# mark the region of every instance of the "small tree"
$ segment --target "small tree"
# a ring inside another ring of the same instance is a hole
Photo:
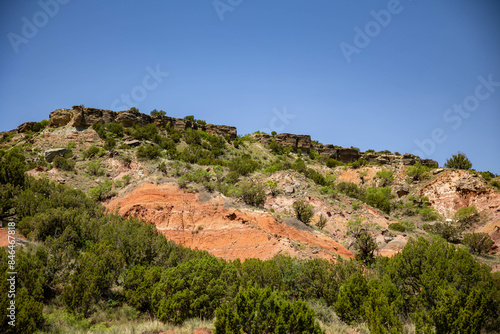
[[[321,214],[317,223],[316,224],[317,227],[321,230],[325,227],[328,221],[326,217]]]
[[[155,109],[150,112],[151,117],[152,116],[155,117],[164,116],[166,115],[165,111],[161,110],[159,111],[156,109]]]
[[[471,253],[474,254],[479,254],[486,253],[490,251],[494,243],[490,236],[486,233],[469,233],[464,235],[463,244],[468,246]]]
[[[313,212],[313,206],[306,203],[307,202],[301,201],[295,201],[293,205],[297,219],[306,224],[308,224],[314,213]]]
[[[464,170],[468,170],[472,168],[472,164],[465,154],[464,153],[459,151],[458,153],[454,155],[449,159],[448,158],[444,166],[447,168],[460,169]]]
[[[372,263],[374,259],[374,253],[378,248],[377,244],[374,239],[367,231],[363,230],[358,235],[354,243],[354,247],[356,250],[355,258],[359,261],[363,261],[366,264]]]

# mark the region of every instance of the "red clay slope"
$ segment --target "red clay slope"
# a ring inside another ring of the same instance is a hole
[[[267,212],[254,210],[232,209],[230,201],[221,197],[213,197],[206,193],[201,194],[184,192],[175,184],[167,184],[157,185],[147,182],[124,195],[113,199],[107,205],[108,209],[113,212],[117,210],[120,215],[137,217],[156,226],[167,238],[181,245],[202,250],[206,250],[215,256],[230,260],[238,258],[242,259],[253,258],[268,259],[280,253],[301,258],[309,258],[318,257],[334,259],[339,255],[348,258],[353,257],[352,253],[343,246],[322,233],[312,230],[300,230],[277,221]]]

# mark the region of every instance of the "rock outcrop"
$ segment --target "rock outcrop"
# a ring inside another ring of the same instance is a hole
[[[130,127],[135,124],[143,126],[153,123],[159,126],[168,126],[180,130],[191,128],[195,130],[202,130],[212,135],[223,136],[227,136],[232,139],[237,138],[237,128],[225,125],[201,124],[189,120],[165,116],[157,116],[153,117],[142,113],[129,110],[116,112],[110,110],[106,110],[94,108],[88,108],[74,105],[72,109],[57,109],[50,114],[50,121],[49,126],[55,128],[69,125],[78,128],[87,128],[98,122],[107,123],[113,122],[122,124],[125,127]]]
[[[168,116],[151,116],[136,111],[128,110],[116,112],[108,110],[78,106],[73,106],[72,109],[57,109],[50,114],[50,127],[62,127],[67,125],[79,128],[87,128],[98,122],[107,123],[113,122],[121,124],[125,127],[130,127],[135,124],[143,126],[152,123],[162,127],[171,127],[178,130],[185,130],[190,128],[194,130],[202,130],[212,135],[228,137],[232,139],[237,138],[237,129],[231,126],[223,125],[206,124],[187,119],[176,118]],[[422,159],[411,154],[400,155],[383,153],[363,152],[356,148],[344,148],[329,144],[325,145],[312,142],[310,135],[301,135],[286,133],[281,133],[274,136],[262,133],[252,135],[255,139],[264,145],[269,145],[273,140],[284,147],[290,147],[295,151],[299,150],[304,153],[308,153],[312,150],[325,158],[333,158],[344,163],[351,163],[363,158],[370,163],[397,165],[414,165],[417,161],[426,166],[438,167],[438,163],[430,159]],[[34,123],[30,122],[22,124],[18,129],[18,133],[32,129]]]
[[[32,131],[33,129],[33,127],[36,122],[26,122],[24,123],[23,123],[17,127],[17,132],[19,133],[23,133],[28,131]]]
[[[59,155],[59,156],[63,156],[66,154],[67,150],[66,148],[57,148],[53,149],[50,149],[45,151],[44,153],[44,157],[47,162],[52,162],[55,157]]]
[[[422,159],[411,154],[407,154],[401,155],[371,152],[362,152],[358,149],[353,147],[349,148],[345,148],[329,144],[320,144],[312,143],[310,135],[300,135],[285,133],[278,134],[274,136],[264,133],[253,134],[255,139],[265,146],[269,145],[273,140],[284,147],[291,147],[296,151],[300,149],[303,152],[308,153],[312,150],[325,158],[332,158],[345,163],[351,163],[363,158],[370,163],[397,165],[414,165],[417,161],[426,166],[431,167],[437,167],[439,163],[430,159]]]
[[[268,134],[262,133],[257,134],[253,134],[254,138],[264,145],[269,145],[273,140],[277,143],[284,147],[292,147],[292,149],[296,151],[300,149],[303,152],[309,153],[311,148],[311,139],[310,135],[300,135],[285,133],[281,133],[274,136]]]

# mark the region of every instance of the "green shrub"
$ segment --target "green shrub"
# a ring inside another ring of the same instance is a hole
[[[105,139],[105,143],[104,148],[107,150],[109,150],[115,147],[116,147],[116,141],[113,137],[109,137]]]
[[[123,265],[123,259],[120,253],[115,249],[106,245],[95,245],[91,250],[80,255],[77,261],[76,271],[71,275],[71,285],[66,286],[63,293],[63,299],[66,305],[74,312],[89,315],[92,307],[109,291],[117,279],[119,273]]]
[[[338,298],[334,305],[335,311],[341,320],[349,324],[362,320],[364,316],[363,304],[368,294],[368,285],[365,277],[360,272],[355,272],[342,284],[339,290]]]
[[[471,253],[476,254],[488,253],[491,249],[494,244],[494,242],[491,238],[487,233],[468,233],[464,235],[462,243],[467,246],[468,246]]]
[[[130,129],[129,130],[134,138],[139,140],[142,139],[153,141],[155,140],[159,133],[158,129],[155,123],[150,123],[144,126],[141,126],[134,124],[132,128]]]
[[[112,123],[106,123],[105,125],[105,129],[111,133],[118,137],[123,137],[123,125],[119,123],[115,123],[111,122]]]
[[[422,180],[428,177],[430,168],[420,164],[421,163],[417,161],[414,166],[409,167],[407,171],[407,175],[417,181],[418,180]]]
[[[325,163],[326,163],[326,166],[330,168],[335,168],[335,167],[344,165],[343,163],[337,160],[332,158],[328,158]]]
[[[487,181],[490,181],[498,175],[495,175],[495,174],[488,171],[484,172],[480,172],[479,174]]]
[[[368,161],[364,159],[360,158],[356,161],[348,164],[348,165],[354,168],[357,168],[368,165]]]
[[[158,146],[152,145],[151,144],[144,147],[145,146],[140,146],[137,150],[136,155],[138,159],[143,160],[151,160],[159,158],[161,154],[161,150]]]
[[[86,150],[88,151],[85,151],[84,156],[85,158],[89,158],[98,154],[99,150],[98,146],[92,145]]]
[[[402,223],[398,222],[397,223],[393,223],[389,224],[388,228],[392,230],[398,231],[401,232],[405,232],[406,230],[406,228]]]
[[[123,292],[128,304],[142,312],[152,312],[151,297],[154,285],[160,281],[161,276],[163,269],[158,266],[146,266],[138,265],[133,267],[128,271],[123,284]]]
[[[396,334],[403,333],[403,324],[398,315],[399,311],[401,308],[401,298],[398,288],[394,283],[387,279],[380,280],[378,279],[373,279],[368,282],[368,295],[363,304],[363,309],[370,333],[387,333]]]
[[[490,273],[490,268],[477,262],[465,251],[441,240],[430,241],[423,238],[416,239],[410,239],[403,250],[392,257],[383,270],[385,277],[389,277],[395,284],[400,295],[401,305],[399,309],[402,316],[410,318],[415,325],[415,333],[431,332],[440,333],[470,333],[495,332],[498,327],[499,321],[498,317],[500,297],[496,281]]]
[[[92,129],[95,130],[98,135],[101,139],[106,139],[106,134],[105,127],[103,123],[99,121],[93,124],[92,125]]]
[[[377,172],[375,177],[380,179],[380,186],[383,187],[390,186],[393,182],[394,178],[393,177],[393,171],[387,170],[383,170],[385,171],[381,171]]]
[[[435,221],[439,219],[440,217],[438,212],[433,208],[427,207],[429,208],[423,208],[419,210],[419,213],[424,221]]]
[[[280,144],[279,144],[273,139],[269,145],[266,147],[271,150],[272,153],[277,154],[283,154],[284,150],[284,147]]]
[[[295,212],[296,218],[302,222],[306,224],[308,224],[310,220],[313,216],[314,215],[313,206],[303,201],[295,201],[292,206]]]
[[[390,200],[392,199],[391,189],[390,187],[374,188],[371,187],[366,189],[366,193],[364,195],[361,199],[367,204],[376,208],[388,214],[391,210],[391,204]]]
[[[226,299],[226,295],[229,291],[228,287],[228,283],[221,278],[224,268],[224,261],[210,256],[206,256],[201,258],[191,260],[168,269],[162,275],[160,282],[155,284],[151,298],[152,307],[157,316],[160,321],[180,324],[186,320],[194,317],[204,319],[209,319],[213,318],[215,311]]]
[[[198,132],[189,128],[184,131],[184,138],[185,142],[189,145],[200,145],[201,143],[201,138]]]
[[[240,174],[235,171],[230,171],[224,178],[224,182],[231,184],[234,184],[238,182],[239,180]]]
[[[241,175],[244,176],[248,175],[258,169],[260,164],[256,161],[252,159],[250,155],[245,154],[242,157],[234,158],[230,161],[229,160],[228,166],[230,170],[236,172]]]
[[[470,207],[464,207],[457,210],[454,216],[455,219],[461,228],[464,229],[479,221],[479,214],[477,209],[474,205]]]
[[[493,180],[491,183],[491,185],[498,189],[499,191],[500,189],[500,182],[496,180]]]
[[[242,199],[246,204],[254,206],[262,206],[265,202],[266,197],[263,185],[258,182],[248,181],[241,184],[240,185],[241,194],[240,195]]]
[[[336,188],[342,193],[352,198],[358,199],[362,199],[365,193],[364,189],[363,189],[359,187],[355,184],[350,182],[344,182],[342,181],[337,184]]]
[[[447,223],[438,222],[428,227],[429,231],[434,234],[440,236],[449,242],[454,243],[458,243],[460,240],[460,230],[452,225],[453,224]]]
[[[298,172],[303,173],[305,173],[307,169],[305,162],[300,158],[297,158],[293,164],[292,163],[291,168]]]
[[[93,162],[89,162],[87,165],[87,172],[89,175],[96,176],[102,176],[105,174],[105,170],[101,168],[101,164],[100,160]]]
[[[458,153],[454,155],[453,154],[451,158],[446,160],[445,167],[448,168],[467,170],[468,170],[472,168],[472,164],[465,154],[462,152],[458,152]]]
[[[57,156],[53,158],[53,163],[56,168],[61,170],[70,171],[74,170],[75,164],[76,163],[72,160],[67,159],[58,155]]]
[[[328,183],[326,179],[322,174],[311,168],[307,168],[304,174],[306,177],[312,180],[317,184],[321,186],[326,186]]]
[[[216,310],[215,334],[234,333],[261,334],[286,333],[293,334],[301,334],[305,333],[316,334],[325,333],[315,321],[314,311],[308,307],[306,303],[302,301],[290,301],[284,296],[272,291],[270,288],[262,289],[251,287],[245,290],[241,289],[233,301],[222,305]]]
[[[48,120],[47,123],[42,123],[43,121],[41,122],[37,122],[34,124],[33,125],[33,132],[39,132],[43,130],[46,126],[48,124]]]
[[[131,177],[129,174],[125,174],[127,175],[123,175],[122,178],[125,183],[125,185],[128,185],[130,183]]]
[[[238,149],[240,145],[243,145],[243,139],[238,137],[239,138],[234,139],[232,142],[233,146]]]
[[[116,192],[112,191],[113,182],[111,181],[107,181],[100,183],[97,187],[91,188],[89,191],[89,197],[94,200],[97,201],[103,201],[108,199],[116,195]]]

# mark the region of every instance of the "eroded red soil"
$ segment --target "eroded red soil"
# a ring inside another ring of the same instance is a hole
[[[286,254],[303,258],[319,257],[333,259],[340,255],[347,258],[353,257],[352,253],[339,243],[333,240],[324,234],[310,229],[299,229],[276,221],[272,215],[263,211],[247,209],[235,209],[231,201],[223,197],[214,197],[207,193],[189,193],[182,190],[175,184],[168,184],[156,185],[149,182],[139,186],[125,195],[115,198],[107,204],[108,209],[113,212],[117,210],[122,216],[134,216],[154,225],[169,239],[184,246],[206,250],[215,256],[230,260],[238,258],[243,259],[252,258],[269,259],[278,254]]]

